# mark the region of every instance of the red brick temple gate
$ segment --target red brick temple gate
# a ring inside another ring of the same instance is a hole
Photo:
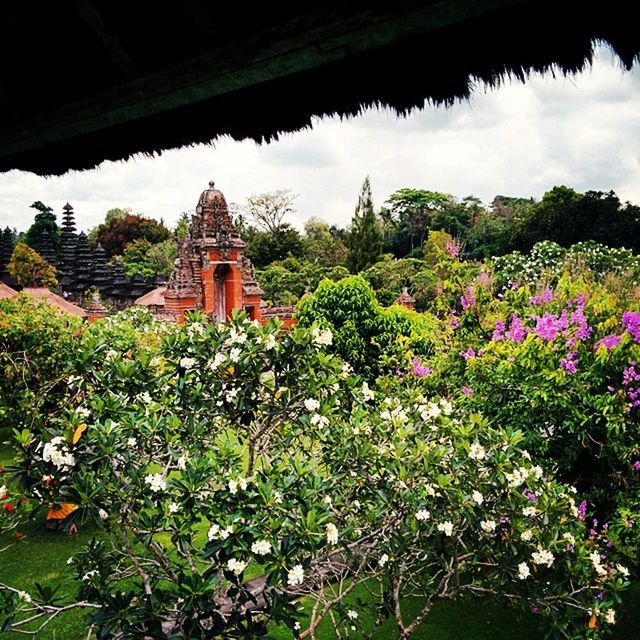
[[[220,322],[229,318],[234,310],[245,310],[251,318],[261,321],[261,306],[263,292],[256,282],[250,262],[244,255],[245,243],[240,237],[232,222],[224,196],[210,181],[209,186],[201,195],[187,235],[180,248],[180,253],[164,294],[165,304],[164,313],[174,317],[178,322],[182,322],[186,311],[196,309],[204,311],[212,321]]]

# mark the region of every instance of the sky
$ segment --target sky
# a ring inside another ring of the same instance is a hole
[[[53,207],[61,219],[62,206],[68,201],[75,207],[77,228],[87,230],[103,221],[106,212],[112,207],[128,207],[137,213],[163,220],[171,227],[183,211],[193,210],[202,191],[212,178],[230,203],[242,203],[249,195],[288,188],[298,195],[290,222],[300,229],[308,218],[315,215],[341,227],[349,224],[363,180],[369,174],[376,208],[396,189],[410,187],[450,193],[460,198],[473,194],[488,204],[496,194],[538,198],[554,185],[564,184],[579,190],[614,190],[624,200],[640,203],[640,68],[625,71],[607,49],[600,47],[593,66],[577,76],[532,75],[525,83],[507,82],[497,89],[477,86],[471,99],[449,108],[428,106],[402,119],[389,110],[371,110],[350,119],[328,118],[315,120],[312,127],[264,145],[222,137],[212,145],[200,145],[166,152],[154,158],[137,156],[125,162],[104,162],[96,170],[68,173],[61,177],[45,178],[17,170],[0,175],[0,226],[27,230],[36,212],[28,206],[38,199]]]

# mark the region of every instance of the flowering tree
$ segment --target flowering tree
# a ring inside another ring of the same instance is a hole
[[[393,616],[401,638],[410,638],[435,601],[465,594],[491,596],[536,609],[570,638],[598,637],[615,619],[614,603],[628,573],[586,528],[572,489],[557,483],[521,449],[522,433],[489,425],[479,414],[464,415],[446,399],[430,400],[407,386],[392,397],[379,397],[341,361],[324,350],[332,341],[331,332],[315,327],[278,334],[278,326],[260,327],[240,317],[225,325],[207,325],[196,315],[184,327],[165,327],[155,339],[127,345],[106,341],[94,343],[82,361],[83,375],[70,380],[74,403],[47,432],[20,435],[22,479],[33,497],[46,504],[68,502],[78,505],[74,518],[94,518],[105,530],[105,536],[68,560],[79,582],[76,603],[96,608],[89,626],[100,638],[261,637],[275,621],[286,625],[301,638],[311,637],[324,619],[339,631],[356,627],[366,632]],[[43,603],[36,593],[26,598],[13,592],[4,612],[17,624]],[[419,597],[423,605],[416,618],[406,619],[399,604],[407,596]],[[354,608],[349,599],[357,587],[369,591],[369,604]],[[307,617],[299,605],[303,596],[313,600]]]

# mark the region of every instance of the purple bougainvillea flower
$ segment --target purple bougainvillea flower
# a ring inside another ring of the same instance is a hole
[[[586,500],[582,500],[578,508],[578,518],[580,521],[584,521],[585,519],[587,508],[587,504]]]
[[[474,391],[470,387],[466,386],[463,386],[461,389],[462,393],[467,396],[469,396],[473,395]]]
[[[625,311],[622,315],[622,326],[624,330],[632,336],[635,342],[640,344],[640,312],[636,311]]]
[[[424,366],[420,364],[418,358],[413,358],[413,374],[419,377],[425,377],[430,375],[434,370],[428,366]]]
[[[498,341],[504,339],[505,323],[503,320],[497,319],[495,325],[492,336],[492,341]]]
[[[577,369],[578,360],[576,351],[571,351],[573,352],[568,353],[566,357],[560,360],[560,366],[564,369],[570,374],[576,373]]]
[[[509,330],[505,334],[506,337],[511,340],[518,343],[522,342],[525,338],[527,334],[527,330],[524,327],[521,320],[517,314],[513,314],[511,320]]]
[[[640,460],[637,460],[632,466],[633,470],[636,471],[640,471]]]
[[[597,350],[603,346],[610,350],[618,346],[622,337],[619,335],[612,334],[601,339],[594,344],[594,349]]]

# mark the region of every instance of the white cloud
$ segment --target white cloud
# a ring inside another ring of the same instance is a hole
[[[132,210],[173,223],[182,211],[193,209],[200,193],[212,177],[230,202],[241,202],[252,193],[288,188],[299,194],[294,224],[301,227],[305,219],[315,214],[335,224],[348,225],[362,181],[369,173],[377,205],[398,188],[409,186],[449,192],[461,197],[473,193],[488,202],[497,194],[539,197],[555,184],[565,183],[579,190],[614,190],[624,199],[640,202],[640,119],[636,113],[640,94],[640,72],[636,66],[631,72],[622,71],[606,49],[600,47],[594,67],[574,78],[535,75],[525,84],[507,83],[497,90],[478,88],[471,100],[448,109],[429,107],[401,119],[387,111],[369,111],[353,119],[330,118],[316,121],[313,128],[290,135],[268,145],[259,146],[250,141],[218,140],[214,146],[203,145],[167,152],[156,158],[138,157],[125,163],[104,163],[97,169],[48,179],[16,171],[0,175],[0,224],[26,229],[33,218],[32,201],[42,200],[59,212],[68,200],[75,208],[78,227],[87,229],[100,222],[109,208],[129,206]]]

